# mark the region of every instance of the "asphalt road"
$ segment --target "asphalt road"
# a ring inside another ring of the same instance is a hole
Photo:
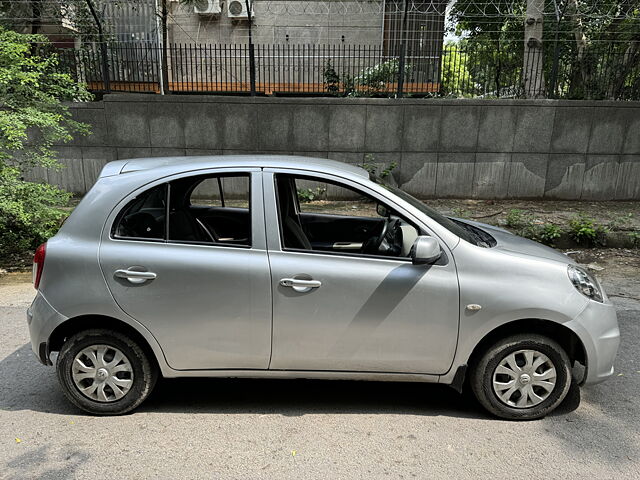
[[[640,295],[640,280],[637,270],[635,275],[608,275],[604,281],[617,306],[623,338],[617,364],[618,375],[603,384],[585,388],[562,406],[562,411],[543,420],[520,423],[501,421],[488,417],[469,396],[460,396],[449,388],[436,385],[351,382],[232,380],[198,379],[160,381],[153,395],[135,413],[122,417],[93,417],[82,414],[65,400],[58,386],[53,368],[40,365],[30,351],[24,312],[34,293],[29,283],[0,284],[0,479],[48,478],[262,478],[266,479],[479,478],[640,478],[640,302],[627,297]]]

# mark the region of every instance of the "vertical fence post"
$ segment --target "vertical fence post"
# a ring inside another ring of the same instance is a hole
[[[156,25],[156,43],[158,48],[163,49],[164,45],[161,35],[160,36],[161,25],[159,9],[158,0],[154,0],[155,15]],[[158,55],[155,55],[155,59],[160,59],[160,69],[158,77],[160,94],[163,95],[165,94],[164,78],[164,61],[162,54]],[[149,49],[152,49],[152,52],[156,51],[152,44]],[[154,55],[152,55],[152,60],[154,57]]]
[[[558,33],[556,32],[554,43],[554,53],[551,73],[550,73],[549,98],[556,98],[556,87],[558,71],[559,56]]]
[[[524,27],[524,58],[523,71],[525,96],[529,98],[543,98],[545,90],[544,87],[543,52],[543,30],[544,8],[545,4],[544,0],[527,0]]]
[[[554,9],[556,20],[556,25],[554,39],[554,54],[553,58],[550,82],[549,91],[549,98],[556,98],[556,87],[558,70],[559,56],[559,47],[558,43],[560,23],[564,12],[559,10],[558,1],[554,0]]]
[[[87,5],[93,17],[97,27],[98,31],[98,39],[100,44],[101,54],[101,63],[102,67],[104,88],[106,93],[111,93],[109,70],[107,45],[104,40],[102,25],[98,16],[95,10],[92,0],[86,0]]]
[[[396,96],[399,98],[403,96],[404,78],[405,63],[406,51],[406,32],[408,9],[408,1],[410,0],[405,0],[404,4],[403,21],[402,19],[401,39],[399,57],[399,66],[398,77],[397,92]]]
[[[251,96],[256,96],[256,85],[255,54],[254,47],[252,39],[252,6],[253,0],[245,0],[246,10],[247,8],[248,24],[249,57],[250,91]]]
[[[167,52],[168,44],[167,26],[168,18],[168,11],[167,0],[162,0],[162,9],[161,13],[162,31],[161,56],[161,62],[162,94],[168,93],[169,89],[168,66],[168,56]]]

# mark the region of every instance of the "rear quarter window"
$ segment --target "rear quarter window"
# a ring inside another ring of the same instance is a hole
[[[122,209],[117,218],[112,229],[112,237],[117,238],[155,240],[164,240],[166,227],[166,202],[167,184],[162,184],[140,194],[133,199]]]

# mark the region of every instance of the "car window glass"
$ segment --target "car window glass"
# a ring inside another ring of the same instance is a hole
[[[366,196],[354,190],[338,184],[316,181],[308,179],[299,178],[295,180],[296,190],[300,213],[313,213],[354,216],[376,218],[380,217],[376,210],[376,203]]]
[[[162,240],[164,239],[166,214],[166,184],[162,184],[136,196],[122,211],[117,220],[116,225],[113,231],[114,236],[120,238],[132,238]]]
[[[343,184],[305,176],[278,174],[276,178],[276,186],[282,243],[283,248],[288,249],[362,255],[408,257],[412,245],[419,234],[419,230],[407,220],[390,209],[382,206],[373,197]]]
[[[249,208],[249,177],[246,175],[233,175],[231,176],[223,176],[209,177],[202,180],[198,184],[193,190],[190,197],[190,204],[195,205],[242,208]]]
[[[179,179],[170,183],[169,241],[175,242],[251,246],[250,179],[249,175],[245,173],[189,177]]]
[[[192,192],[190,198],[191,205],[215,206],[222,207],[222,199],[219,178],[215,177],[210,177],[202,180],[195,188]]]
[[[227,176],[221,178],[223,192],[225,200],[225,206],[236,208],[249,208],[249,198],[250,189],[248,176]]]
[[[410,204],[451,232],[468,242],[478,246],[487,247],[492,247],[496,245],[495,239],[485,231],[461,221],[445,216],[409,194],[396,187],[389,185],[382,179],[371,175],[370,179],[381,186],[390,191]]]

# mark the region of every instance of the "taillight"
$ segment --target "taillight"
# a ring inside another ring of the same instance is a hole
[[[34,257],[33,264],[33,269],[32,271],[34,288],[38,290],[44,266],[46,251],[46,242],[39,246],[36,250]]]

